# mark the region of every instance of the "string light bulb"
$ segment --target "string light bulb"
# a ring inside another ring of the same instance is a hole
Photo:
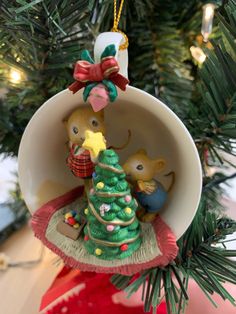
[[[19,84],[20,83],[22,79],[22,75],[21,72],[13,68],[10,71],[9,75],[9,79],[11,83],[15,84]]]
[[[206,57],[205,53],[203,51],[200,47],[191,46],[190,49],[191,54],[194,59],[200,64],[201,64],[205,61]]]
[[[207,3],[207,4],[203,6],[203,11],[202,22],[201,33],[203,37],[203,41],[206,42],[207,42],[210,34],[211,34],[212,30],[214,14],[215,6],[213,3]]]

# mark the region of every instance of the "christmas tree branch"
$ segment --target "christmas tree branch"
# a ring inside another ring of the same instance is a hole
[[[236,251],[227,250],[222,244],[222,247],[216,247],[214,243],[221,243],[220,240],[225,239],[226,235],[232,233],[236,230],[236,222],[226,217],[219,217],[214,213],[208,212],[206,202],[202,201],[200,210],[194,220],[193,224],[178,242],[180,250],[177,259],[169,265],[161,269],[159,268],[150,269],[142,273],[137,279],[130,277],[119,275],[112,276],[112,282],[119,288],[125,289],[129,296],[134,293],[147,282],[148,289],[145,290],[144,298],[146,311],[149,311],[151,305],[155,308],[163,295],[167,296],[166,301],[169,301],[169,313],[180,313],[184,306],[184,304],[188,299],[188,286],[189,278],[193,278],[212,302],[211,295],[215,293],[219,294],[222,298],[227,299],[234,304],[234,300],[225,289],[222,285],[222,282],[228,281],[236,284],[236,262],[228,259],[228,256],[235,256]],[[207,226],[203,232],[201,225]],[[196,232],[198,235],[196,239]]]
[[[230,176],[221,176],[206,182],[203,192],[203,198],[197,214],[188,230],[178,242],[179,248],[179,253],[174,265],[169,265],[162,269],[153,269],[136,279],[127,280],[122,283],[127,284],[126,292],[133,293],[147,281],[153,287],[146,290],[145,303],[145,309],[149,310],[150,303],[155,309],[160,300],[160,289],[165,296],[168,313],[180,313],[184,311],[186,302],[188,298],[187,294],[189,279],[193,279],[203,291],[209,300],[216,306],[210,295],[217,293],[224,299],[228,299],[235,306],[235,301],[221,284],[226,281],[235,283],[236,275],[236,263],[228,259],[228,256],[235,256],[235,251],[227,250],[223,242],[226,236],[236,231],[236,222],[211,210],[221,207],[218,202],[219,192],[219,184],[235,177],[235,173]],[[236,23],[231,16],[228,20],[229,12],[235,12],[236,4],[230,1],[226,15],[227,23],[222,22],[226,28],[219,25],[221,40],[213,42],[214,50],[208,52],[208,57],[201,71],[198,85],[199,89],[197,98],[200,109],[196,108],[192,105],[188,106],[189,110],[184,112],[181,108],[176,111],[184,118],[193,135],[195,131],[202,139],[207,138],[207,141],[203,140],[203,145],[197,145],[203,155],[207,147],[212,159],[222,160],[215,147],[222,148],[228,152],[232,152],[232,140],[234,136],[235,125],[233,121],[235,117],[235,87],[234,83],[235,73],[235,59],[233,59],[233,52],[229,53],[225,51],[223,44],[233,47],[231,25]],[[162,274],[151,283],[150,277],[152,272]],[[224,76],[224,84],[219,83]],[[215,247],[217,242],[223,247]],[[172,282],[171,278],[176,278],[176,283]],[[153,292],[156,287],[160,287],[158,291]],[[190,96],[190,102],[196,102]],[[220,15],[220,19],[225,21],[224,17]],[[177,291],[174,284],[178,287]]]
[[[17,155],[18,147],[23,131],[29,120],[38,107],[42,105],[44,101],[69,85],[72,80],[72,65],[79,57],[79,49],[87,48],[87,43],[90,38],[86,23],[90,16],[89,12],[88,1],[80,1],[68,3],[54,0],[34,1],[30,3],[10,1],[2,0],[0,6],[0,62],[1,66],[0,77],[1,87],[8,89],[7,97],[3,99],[0,109],[0,135],[1,142],[0,151],[1,152]],[[21,78],[18,82],[12,82],[10,74],[12,69],[18,70]]]
[[[213,180],[210,182],[204,185],[203,190],[203,192],[215,186],[225,182],[236,177],[236,173],[232,173],[234,174],[227,176],[222,177],[224,178],[218,178],[220,179]]]

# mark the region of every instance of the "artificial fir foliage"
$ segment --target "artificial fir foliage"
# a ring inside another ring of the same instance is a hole
[[[85,228],[85,246],[89,253],[106,260],[122,259],[129,256],[140,247],[141,241],[141,228],[135,214],[137,207],[137,203],[130,193],[129,185],[125,179],[126,176],[122,168],[119,164],[119,159],[117,154],[112,150],[105,150],[100,154],[98,163],[93,174],[93,184],[94,188],[90,191],[89,200],[89,206],[85,211],[88,222]]]
[[[187,0],[144,0],[126,0],[124,4],[124,13],[121,17],[120,27],[129,36],[129,76],[131,84],[147,91],[164,101],[183,121],[193,137],[199,152],[204,170],[211,165],[225,166],[229,163],[221,154],[222,150],[232,155],[236,136],[236,43],[236,0],[224,0],[223,5],[218,1],[219,6],[214,21],[214,31],[207,45],[203,44],[200,37],[202,6],[207,1]],[[93,40],[100,32],[109,30],[112,26],[113,14],[113,0],[97,1],[48,0],[30,1],[23,1],[2,0],[0,6],[0,37],[1,87],[7,87],[8,93],[0,107],[0,151],[9,154],[16,154],[21,136],[25,127],[35,110],[47,99],[72,83],[72,67],[83,49],[92,50]],[[217,293],[224,299],[235,302],[222,285],[226,281],[236,284],[236,263],[228,258],[236,255],[236,250],[227,250],[224,244],[226,236],[236,231],[236,223],[223,215],[219,200],[223,192],[220,183],[225,182],[234,176],[226,176],[221,173],[210,176],[204,171],[202,199],[197,214],[188,230],[178,242],[179,254],[174,262],[164,268],[156,268],[145,271],[136,278],[118,275],[113,276],[112,281],[118,287],[127,290],[130,295],[143,285],[143,296],[146,311],[151,307],[156,308],[161,298],[161,290],[164,291],[169,313],[179,313],[184,310],[188,295],[188,283],[190,278],[194,279],[210,300],[213,293]],[[207,57],[203,65],[199,68],[191,56],[189,48],[193,45],[202,47]],[[9,79],[9,71],[12,66],[22,72],[22,81],[12,84]]]

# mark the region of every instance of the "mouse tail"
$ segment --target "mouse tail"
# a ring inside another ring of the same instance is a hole
[[[167,192],[170,192],[172,189],[174,185],[175,181],[175,172],[173,171],[168,172],[170,173],[165,174],[166,178],[167,176],[171,176],[171,182],[169,188],[168,187]]]
[[[125,148],[129,145],[131,138],[131,130],[128,130],[128,137],[126,141],[123,145],[118,147],[114,146],[109,146],[109,149],[120,150],[124,149]]]

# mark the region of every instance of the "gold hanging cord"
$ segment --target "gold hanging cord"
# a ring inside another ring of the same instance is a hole
[[[114,0],[114,20],[113,27],[111,31],[113,32],[117,32],[121,34],[124,38],[125,42],[119,46],[119,50],[123,50],[127,49],[129,44],[127,35],[125,33],[118,29],[118,26],[120,19],[123,7],[124,1],[125,0],[121,0],[120,7],[119,5],[118,14],[117,11],[117,0]]]

